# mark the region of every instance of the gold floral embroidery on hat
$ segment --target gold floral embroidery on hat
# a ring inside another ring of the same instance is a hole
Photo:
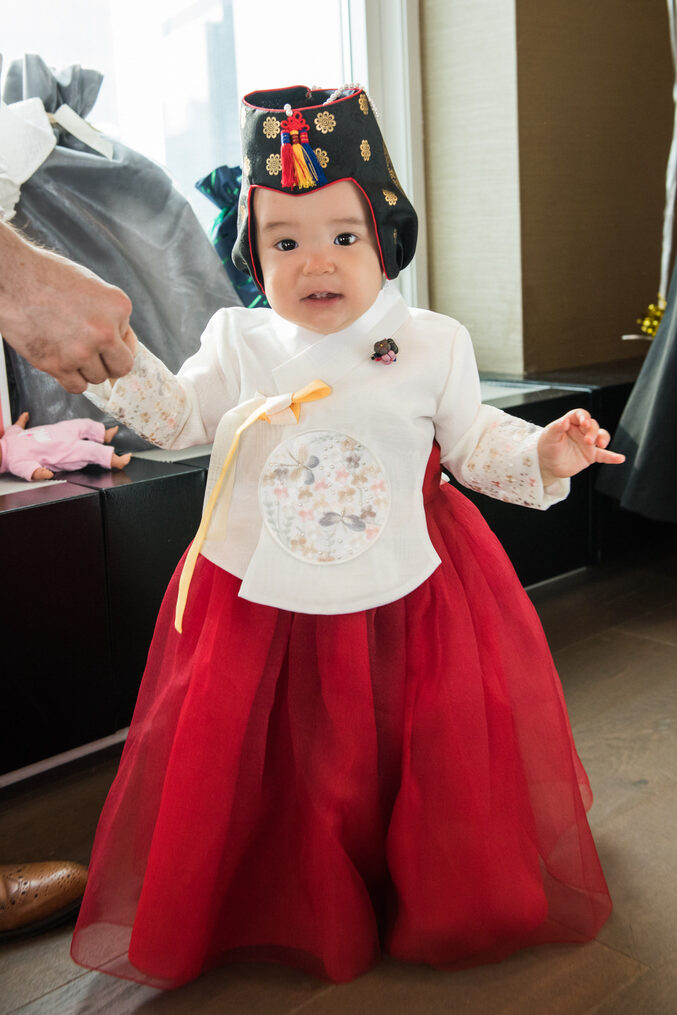
[[[243,162],[243,170],[244,176],[247,180],[251,175],[251,162],[248,156],[245,155]]]
[[[398,198],[396,194],[384,188],[382,191],[386,201],[389,205],[394,206],[397,202]]]
[[[366,95],[362,92],[359,97],[359,105],[362,112],[365,116],[368,115],[369,110],[369,106],[368,101]]]
[[[273,139],[279,135],[280,131],[280,121],[272,116],[268,116],[263,122],[262,129],[266,138]]]
[[[314,121],[316,129],[323,134],[332,133],[336,125],[336,120],[333,114],[328,111],[324,110],[317,114]]]
[[[362,157],[364,161],[369,161],[371,154],[371,149],[368,141],[365,138],[361,143],[360,148],[360,152]]]
[[[402,192],[402,187],[399,181],[387,148],[384,141],[383,146],[384,156],[389,174],[394,185]]]
[[[273,176],[280,175],[282,166],[281,157],[279,153],[276,153],[269,155],[266,161],[266,168],[269,175]]]
[[[318,161],[323,169],[326,168],[330,160],[327,152],[319,147],[315,149],[315,153],[317,157]]]

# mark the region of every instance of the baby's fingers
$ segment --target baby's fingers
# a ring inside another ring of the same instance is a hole
[[[613,464],[622,464],[625,460],[625,455],[601,448],[598,447],[595,459],[598,463]]]

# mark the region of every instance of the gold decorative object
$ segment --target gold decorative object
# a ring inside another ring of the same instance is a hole
[[[361,93],[359,97],[359,105],[362,112],[365,116],[368,115],[369,109],[369,105],[365,94]]]
[[[329,163],[329,158],[328,153],[324,150],[318,147],[314,149],[315,153],[317,157],[318,161],[323,169],[326,168]]]
[[[249,157],[245,155],[243,162],[243,172],[245,177],[249,178],[251,174],[251,163]]]
[[[275,176],[281,174],[282,165],[280,153],[275,153],[270,155],[269,155],[266,161],[266,167],[267,171],[270,176]]]
[[[659,293],[655,303],[650,303],[643,317],[637,319],[641,332],[646,335],[653,338],[656,334],[666,307],[666,301]]]
[[[269,139],[274,139],[280,134],[280,121],[276,118],[272,116],[268,116],[263,122],[262,128],[265,136]]]
[[[383,189],[383,194],[387,203],[392,206],[396,204],[398,199],[397,195],[387,189]]]
[[[323,110],[317,114],[314,120],[315,126],[318,131],[323,134],[332,133],[336,125],[336,120],[333,114],[326,110]]]
[[[365,162],[369,160],[371,156],[371,149],[368,141],[366,139],[362,141],[360,147],[360,152],[362,157]]]

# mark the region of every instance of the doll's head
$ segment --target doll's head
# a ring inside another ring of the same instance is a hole
[[[363,197],[373,229],[373,239],[381,270],[387,279],[394,279],[414,256],[417,233],[417,216],[399,183],[368,98],[361,86],[346,86],[337,92],[295,87],[249,93],[243,100],[241,109],[242,163],[242,185],[238,213],[238,235],[233,251],[233,260],[237,267],[250,274],[259,287],[268,295],[268,280],[263,278],[256,248],[257,229],[254,219],[254,195],[262,191],[292,197],[302,205],[327,188],[336,195],[335,184],[349,181]]]
[[[377,297],[382,285],[381,263],[369,206],[358,187],[350,180],[316,189],[301,200],[292,195],[257,187],[253,200],[255,223],[255,248],[268,302],[279,315],[300,326],[322,334],[330,334],[346,328],[368,310]]]

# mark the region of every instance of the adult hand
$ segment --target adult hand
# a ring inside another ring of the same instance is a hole
[[[598,422],[585,409],[574,409],[545,427],[539,438],[538,445],[539,462],[544,484],[548,485],[556,479],[570,477],[596,462],[611,464],[619,464],[626,460],[624,455],[607,450],[610,439],[609,433],[600,427]]]
[[[0,332],[7,342],[32,365],[52,375],[67,391],[82,393],[89,383],[97,383],[127,374],[132,367],[134,340],[129,324],[131,301],[120,289],[105,282],[92,272],[59,255],[33,246],[7,225],[0,223]]]

